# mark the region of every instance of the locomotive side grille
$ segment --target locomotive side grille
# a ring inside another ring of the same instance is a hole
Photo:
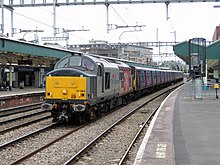
[[[93,94],[93,98],[97,98],[97,77],[91,77],[90,80],[90,94]]]

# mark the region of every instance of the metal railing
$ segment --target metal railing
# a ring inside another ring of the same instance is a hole
[[[220,91],[220,89],[218,89],[214,88],[214,84],[201,84],[199,85],[193,82],[189,82],[184,85],[184,97],[187,97],[193,99],[218,99]]]

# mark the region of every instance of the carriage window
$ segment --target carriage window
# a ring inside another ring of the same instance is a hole
[[[124,80],[124,73],[120,73],[119,76],[119,80]]]
[[[69,62],[69,66],[81,66],[81,61],[82,57],[80,56],[72,56],[71,58],[70,56]]]
[[[94,70],[94,63],[93,63],[89,60],[90,59],[84,58],[82,62],[82,67],[86,68],[90,70]]]
[[[105,74],[105,89],[110,89],[110,74],[111,73],[107,72]]]
[[[125,87],[124,86],[124,73],[120,73],[119,76],[120,81],[121,79],[121,88]]]

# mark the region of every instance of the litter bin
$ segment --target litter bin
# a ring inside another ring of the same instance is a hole
[[[19,83],[20,89],[24,89],[24,81],[20,81],[20,85]]]

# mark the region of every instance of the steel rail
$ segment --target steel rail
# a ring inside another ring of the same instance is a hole
[[[152,118],[155,114],[160,106],[158,106],[150,115],[139,130],[133,139],[126,151],[122,157],[119,163],[118,164],[118,165],[122,165],[124,162],[129,152],[140,135],[147,124],[149,124],[149,122],[150,122]]]
[[[3,117],[16,114],[24,112],[30,111],[34,109],[40,108],[42,103],[44,102],[40,102],[38,103],[30,104],[22,106],[19,106],[11,108],[0,110],[0,117]],[[25,110],[22,110],[23,109]],[[7,114],[4,114],[5,113]]]
[[[24,161],[37,153],[45,149],[46,148],[50,147],[50,146],[66,137],[73,133],[89,124],[91,123],[86,123],[86,124],[79,126],[76,128],[67,133],[60,137],[41,147],[34,151],[15,161],[9,165],[16,165]]]
[[[0,125],[8,123],[16,120],[23,119],[37,115],[44,113],[49,112],[48,110],[42,110],[44,111],[36,112],[26,115],[17,117],[7,120],[0,122]]]
[[[35,135],[47,130],[52,128],[56,126],[57,124],[58,123],[53,123],[49,125],[44,127],[44,128],[39,129],[28,134],[13,140],[8,142],[1,145],[0,146],[0,150],[1,150],[6,147],[10,146],[10,145],[18,143],[20,141],[28,138]]]
[[[10,131],[13,130],[26,126],[27,126],[34,123],[41,121],[46,119],[51,118],[51,115],[46,116],[35,120],[34,120],[24,123],[17,125],[13,127],[7,128],[3,130],[0,131],[0,134],[2,134]]]

